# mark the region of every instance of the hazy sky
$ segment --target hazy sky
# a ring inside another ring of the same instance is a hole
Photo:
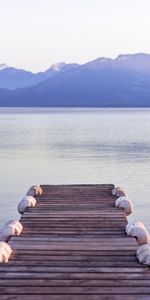
[[[34,71],[43,70],[47,69],[53,63],[61,61],[83,63],[101,56],[114,57],[121,53],[128,53],[143,52],[150,53],[150,0],[0,0],[0,63],[4,62],[12,66],[19,67]]]

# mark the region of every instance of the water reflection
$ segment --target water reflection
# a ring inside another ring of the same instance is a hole
[[[0,211],[1,222],[16,215],[16,207],[18,202],[30,185],[37,183],[111,183],[122,185],[126,188],[136,207],[135,217],[145,221],[150,226],[148,215],[149,201],[150,153],[150,110],[141,110],[87,109],[25,109],[21,108],[13,109],[0,109],[0,198],[2,210]]]

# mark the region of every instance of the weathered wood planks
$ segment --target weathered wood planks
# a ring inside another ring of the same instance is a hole
[[[37,204],[35,208],[28,208],[21,218],[21,222],[24,227],[22,235],[17,237],[12,237],[9,243],[13,249],[13,254],[8,264],[0,264],[0,300],[12,300],[46,300],[50,299],[55,300],[101,300],[125,300],[145,300],[150,299],[150,273],[148,268],[138,263],[135,256],[137,244],[135,239],[127,237],[124,230],[127,220],[123,212],[114,207],[114,199],[110,193],[114,185],[43,185],[43,195],[37,198]]]

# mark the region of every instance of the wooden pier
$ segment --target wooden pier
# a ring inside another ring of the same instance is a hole
[[[111,195],[112,185],[41,185],[44,191],[42,196],[37,197],[37,205],[33,208],[28,208],[21,218],[21,222],[25,228],[20,236],[12,237],[9,242],[13,250],[13,254],[7,264],[0,264],[0,300],[91,300],[145,300],[150,299],[150,272],[148,267],[139,264],[135,255],[137,247],[136,239],[125,236],[125,228],[127,221],[123,211],[114,206],[115,198]]]

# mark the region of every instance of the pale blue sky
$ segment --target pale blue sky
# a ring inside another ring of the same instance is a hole
[[[114,57],[121,53],[128,53],[143,52],[150,53],[150,0],[0,0],[0,63],[4,62],[12,66],[23,68],[34,71],[45,70],[53,63],[62,61],[71,62],[84,63],[101,56]]]

